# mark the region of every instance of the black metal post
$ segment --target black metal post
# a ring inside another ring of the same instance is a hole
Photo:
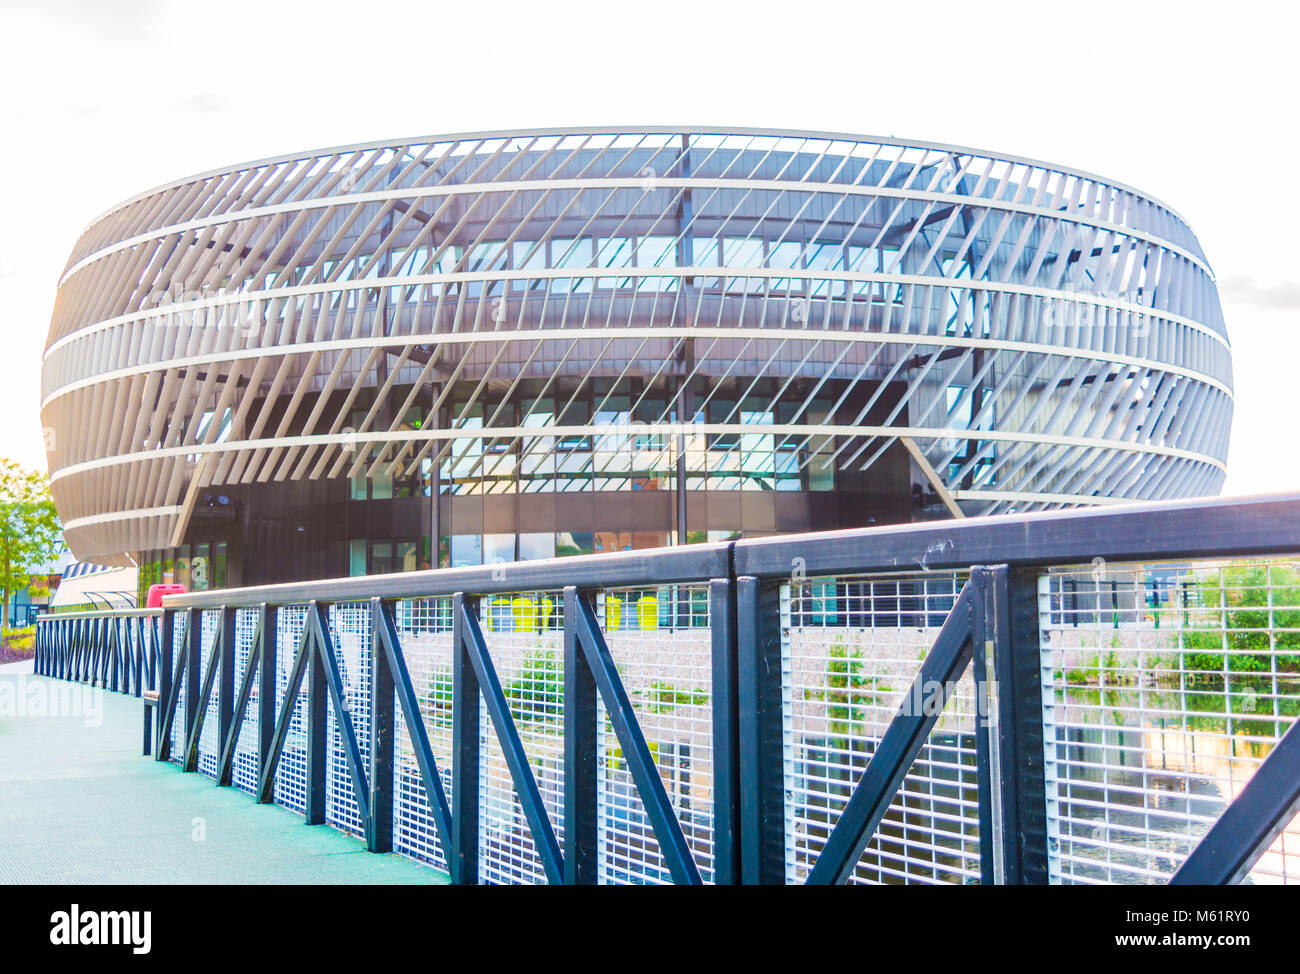
[[[709,618],[712,660],[713,775],[714,797],[714,882],[722,886],[740,883],[740,854],[739,785],[740,781],[736,651],[737,643],[735,584],[731,579],[714,579],[709,584]]]
[[[566,885],[593,884],[597,882],[598,855],[597,780],[597,693],[595,681],[579,644],[577,625],[580,593],[575,586],[565,586],[564,591],[564,808],[566,852],[564,859],[564,881]]]
[[[160,616],[148,619],[148,633],[146,661],[147,674],[146,678],[150,689],[157,689],[159,656],[161,644],[162,620]]]
[[[1011,568],[1006,576],[1005,616],[1009,634],[998,642],[998,656],[1000,711],[1006,737],[1003,773],[1013,791],[1006,799],[1006,807],[1014,810],[1014,847],[1009,850],[1008,882],[1035,885],[1048,884],[1048,848],[1043,717],[1042,644],[1038,588],[1039,568]]]
[[[202,644],[202,610],[189,609],[185,611],[186,622],[184,666],[183,675],[185,695],[184,723],[185,735],[184,747],[188,750],[190,744],[189,735],[191,730],[195,725],[195,720],[200,704],[200,692],[202,675],[200,671]]]
[[[107,634],[106,627],[106,620],[101,617],[95,620],[95,663],[91,681],[91,685],[107,689],[108,655],[106,651]]]
[[[144,633],[144,617],[136,617],[132,639],[135,651],[132,661],[132,671],[133,693],[137,698],[143,696],[146,667],[145,658],[149,648]]]
[[[1037,570],[996,566],[972,570],[972,584],[979,586],[972,660],[976,686],[982,884],[1046,884],[1047,878],[1046,815],[1043,743]]]
[[[108,636],[107,642],[109,671],[108,678],[108,686],[115,692],[122,692],[122,685],[123,667],[120,662],[123,649],[122,641],[120,637],[120,620],[116,617],[110,617],[106,620]]]
[[[331,638],[328,629],[325,633],[316,632],[309,640],[307,720],[307,748],[305,814],[306,823],[310,825],[324,824],[326,820],[325,797],[328,756],[327,737],[327,688],[325,671],[321,657],[323,650],[318,640]],[[313,628],[318,604],[312,600],[304,625]]]
[[[998,652],[998,642],[1008,636],[1006,621],[998,618],[1006,606],[1006,571],[1003,565],[1000,579],[995,577],[995,569],[973,567],[968,585],[973,595],[971,616],[972,666],[975,687],[977,783],[980,848],[980,880],[982,885],[1003,885],[1011,881],[1008,875],[1008,835],[1014,832],[1013,822],[1008,822],[1008,813],[1014,818],[1014,809],[1007,809],[1007,786],[1002,767],[1007,760],[1003,738],[1005,729],[1000,722],[999,663],[1005,654]]]
[[[737,674],[739,802],[740,882],[747,885],[784,884],[784,790],[781,728],[782,724],[779,584],[752,577],[736,578],[736,662]]]
[[[259,610],[260,618],[260,645],[254,648],[261,653],[258,676],[258,768],[259,778],[263,775],[271,759],[274,741],[277,701],[279,629],[278,625],[279,607],[262,604]]]
[[[219,678],[217,690],[218,732],[218,749],[222,747],[228,736],[233,720],[235,689],[235,650],[237,615],[237,610],[229,607],[221,609],[220,639],[218,645],[213,647],[213,653],[220,653]]]
[[[370,751],[369,760],[370,812],[366,833],[367,848],[372,852],[387,852],[392,851],[394,803],[394,783],[395,683],[382,638],[385,623],[382,600],[375,598],[370,600],[371,618],[371,636]]]
[[[479,721],[480,695],[478,681],[472,662],[464,647],[465,639],[462,608],[477,610],[478,599],[458,592],[453,598],[453,694],[452,737],[453,759],[452,790],[452,822],[453,846],[448,852],[448,864],[452,882],[461,885],[472,885],[478,883],[478,854]]]
[[[78,682],[86,683],[90,681],[93,670],[93,629],[90,619],[82,619],[78,639],[79,649],[77,671],[77,678]]]

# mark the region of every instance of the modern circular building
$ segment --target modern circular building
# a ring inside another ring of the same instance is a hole
[[[953,146],[824,133],[648,127],[487,133],[383,142],[306,152],[222,168],[148,191],[113,208],[84,231],[62,277],[43,364],[43,409],[54,495],[74,554],[88,561],[141,563],[143,583],[175,579],[196,588],[558,555],[948,516],[1216,493],[1222,484],[1232,411],[1230,351],[1212,273],[1192,231],[1172,209],[1134,189],[1068,168]]]

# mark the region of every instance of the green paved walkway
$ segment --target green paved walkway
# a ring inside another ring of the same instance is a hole
[[[231,788],[217,788],[209,777],[181,773],[176,767],[140,756],[141,703],[130,696],[94,691],[103,724],[91,727],[83,716],[24,716],[34,698],[69,685],[20,672],[31,665],[0,666],[0,883],[73,883],[96,884],[202,883],[221,884],[288,883],[418,884],[446,882],[444,875],[397,856],[366,853],[361,842],[325,826],[307,827],[301,817],[273,805],[257,805],[249,795]],[[203,839],[193,837],[201,826]]]

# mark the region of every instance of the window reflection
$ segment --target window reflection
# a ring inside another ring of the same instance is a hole
[[[483,563],[483,545],[481,535],[451,535],[450,558],[451,567],[462,567],[479,565]]]

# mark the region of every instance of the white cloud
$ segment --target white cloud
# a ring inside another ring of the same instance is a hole
[[[1289,311],[1300,311],[1300,281],[1290,280],[1262,282],[1249,275],[1243,275],[1222,279],[1217,283],[1224,302],[1234,302],[1266,310]]]

